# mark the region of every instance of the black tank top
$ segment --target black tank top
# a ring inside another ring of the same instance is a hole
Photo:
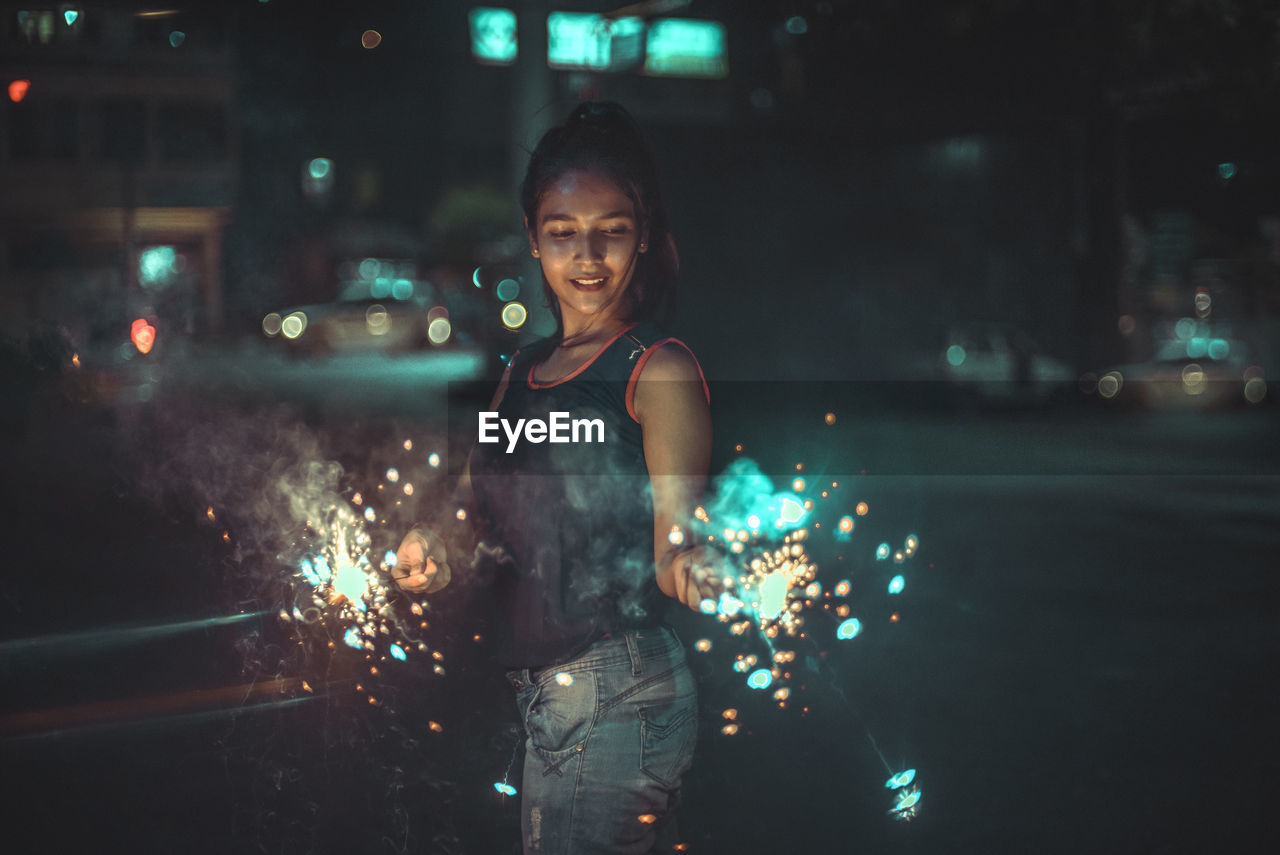
[[[505,667],[546,667],[572,658],[605,633],[661,624],[667,600],[656,586],[653,549],[653,508],[640,428],[630,399],[647,354],[668,343],[683,344],[664,335],[658,326],[646,322],[623,329],[576,372],[549,384],[534,380],[534,368],[549,356],[556,344],[545,339],[514,354],[509,382],[497,415],[514,429],[518,419],[539,420],[548,426],[544,440],[535,443],[522,432],[515,444],[496,422],[488,433],[498,442],[477,442],[471,456],[471,478],[476,501],[476,523],[484,545],[497,551],[480,550],[493,577],[499,609],[495,656]]]

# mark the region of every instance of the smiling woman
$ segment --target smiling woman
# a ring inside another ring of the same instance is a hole
[[[676,545],[671,533],[691,527],[710,459],[711,429],[706,385],[691,350],[658,326],[672,307],[678,261],[650,152],[632,118],[616,103],[587,103],[541,139],[531,158],[521,194],[530,253],[540,261],[544,294],[558,325],[555,334],[515,352],[488,409],[479,415],[480,434],[459,487],[473,493],[474,519],[485,548],[477,549],[473,577],[487,577],[498,609],[495,656],[505,667],[527,735],[521,810],[525,852],[553,853],[670,851],[678,842],[673,820],[683,774],[691,764],[697,729],[696,690],[683,645],[665,620],[671,599],[695,610],[725,590],[713,568],[721,557],[698,544]],[[412,594],[428,585],[425,572],[400,586]],[[405,540],[406,566],[416,566],[411,536]]]

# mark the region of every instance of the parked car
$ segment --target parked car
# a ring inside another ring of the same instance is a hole
[[[995,403],[1026,404],[1043,403],[1075,385],[1075,373],[1066,362],[1050,355],[1024,331],[1005,324],[988,324],[979,326],[953,327],[945,332],[941,353],[937,357],[937,374],[962,399],[976,403]]]
[[[397,300],[365,297],[288,308],[267,314],[262,321],[262,331],[268,338],[281,341],[296,353],[321,354],[360,351],[409,351],[448,344],[455,339],[447,308],[424,297],[413,297]]]
[[[1266,399],[1267,387],[1263,369],[1244,354],[1242,345],[1237,344],[1233,354],[1216,358],[1166,354],[1151,360],[1115,366],[1086,374],[1080,382],[1083,393],[1095,395],[1109,405],[1164,410],[1209,410],[1258,405]]]

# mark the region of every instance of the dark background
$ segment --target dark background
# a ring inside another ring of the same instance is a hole
[[[796,474],[842,484],[819,504],[811,548],[825,586],[849,577],[863,635],[836,644],[829,615],[816,615],[787,710],[748,690],[730,666],[734,650],[761,651],[695,614],[674,616],[683,639],[713,638],[712,654],[691,653],[703,693],[698,762],[685,780],[684,839],[698,852],[1273,852],[1278,836],[1265,818],[1276,784],[1277,453],[1274,395],[1249,405],[1233,385],[1219,408],[1186,397],[1102,400],[1086,378],[1147,363],[1204,286],[1243,366],[1279,378],[1280,260],[1280,6],[1260,0],[1149,2],[697,2],[669,14],[724,22],[730,73],[717,81],[544,71],[525,47],[516,67],[480,66],[468,54],[467,3],[242,1],[177,5],[162,19],[129,2],[83,6],[77,39],[24,28],[26,7],[3,5],[0,82],[30,79],[27,98],[0,102],[4,481],[0,741],[12,851],[511,852],[518,839],[518,801],[495,794],[519,738],[509,691],[485,655],[477,613],[437,603],[430,637],[448,671],[439,677],[418,659],[386,665],[374,681],[362,656],[283,619],[299,528],[282,485],[314,463],[338,464],[316,496],[386,495],[388,466],[418,487],[412,498],[380,500],[375,555],[415,518],[450,516],[446,473],[464,442],[447,423],[474,403],[435,351],[384,356],[282,355],[261,333],[264,313],[332,299],[344,259],[411,255],[430,279],[463,294],[475,269],[527,273],[514,190],[524,152],[581,97],[616,98],[636,113],[657,153],[683,263],[677,333],[694,348],[711,382],[716,431],[713,474],[746,456],[784,488]],[[1016,377],[962,387],[936,373],[954,330],[994,324],[1019,329],[1068,372],[1049,398],[1029,397]],[[136,252],[151,242],[179,245],[190,267],[163,295],[139,283]],[[891,821],[885,768],[917,767],[924,797],[915,822]],[[545,320],[526,330],[482,336],[480,383]],[[135,356],[123,330],[135,316],[157,322],[156,351]],[[327,196],[304,193],[303,168],[323,155],[336,175]],[[874,549],[919,534],[921,553],[895,571]],[[859,500],[871,506],[846,544],[830,533]],[[741,732],[721,734],[726,708],[740,710]],[[884,593],[894,571],[908,578],[901,596]],[[571,1],[554,10],[608,11]]]

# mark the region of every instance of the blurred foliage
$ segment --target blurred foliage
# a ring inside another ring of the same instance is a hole
[[[487,183],[452,187],[443,193],[428,217],[427,224],[427,235],[432,254],[438,262],[451,266],[466,267],[487,253],[487,247],[512,234],[519,221],[515,205],[508,195],[500,192]]]

